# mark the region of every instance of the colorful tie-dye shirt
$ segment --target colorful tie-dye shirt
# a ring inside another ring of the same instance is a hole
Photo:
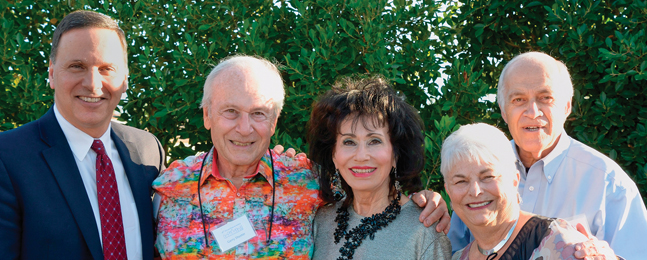
[[[173,162],[153,183],[153,187],[161,198],[159,211],[156,246],[164,259],[311,259],[313,242],[311,227],[316,211],[323,202],[319,196],[319,186],[317,177],[311,170],[311,166],[305,155],[298,155],[293,158],[273,154],[273,172],[271,168],[272,161],[268,150],[257,166],[257,173],[244,178],[243,183],[238,190],[229,180],[221,176],[214,161],[218,154],[213,148],[211,153],[194,156]],[[210,230],[237,218],[246,214],[256,232],[257,236],[222,253]],[[203,172],[200,182],[201,199],[209,245],[205,247],[205,237],[198,195],[198,179],[201,168]],[[271,241],[267,243],[272,205],[272,187],[276,181],[273,221],[271,232]]]

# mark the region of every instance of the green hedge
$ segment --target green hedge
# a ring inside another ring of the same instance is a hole
[[[615,159],[637,182],[644,198],[647,193],[647,109],[645,105],[647,79],[646,46],[647,10],[644,1],[456,1],[445,3],[440,1],[372,0],[267,1],[263,0],[202,2],[141,0],[110,3],[106,1],[5,1],[0,2],[2,76],[0,96],[0,131],[11,129],[40,117],[51,105],[53,92],[47,84],[47,68],[53,30],[66,13],[80,9],[96,10],[119,20],[127,35],[129,45],[130,79],[128,98],[120,104],[120,120],[153,133],[165,144],[170,160],[187,156],[210,148],[209,133],[204,129],[199,106],[204,79],[214,64],[224,57],[237,53],[257,55],[280,63],[286,86],[286,102],[273,142],[307,151],[303,138],[312,102],[340,76],[356,74],[382,74],[391,79],[396,89],[407,96],[407,101],[418,108],[426,124],[427,163],[424,178],[426,186],[441,191],[443,183],[439,173],[439,149],[443,139],[460,125],[476,121],[491,123],[506,129],[497,106],[492,100],[500,71],[507,60],[519,53],[532,50],[542,51],[564,61],[571,71],[576,89],[573,113],[566,124],[569,134]]]

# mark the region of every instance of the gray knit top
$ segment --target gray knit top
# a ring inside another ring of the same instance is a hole
[[[451,245],[449,239],[443,234],[435,231],[436,223],[427,229],[418,219],[422,209],[416,206],[414,202],[410,201],[401,207],[401,211],[394,221],[375,233],[374,241],[368,237],[363,240],[361,245],[354,252],[353,259],[451,259]],[[337,225],[335,221],[337,208],[343,203],[339,202],[333,205],[324,206],[317,211],[314,224],[314,239],[315,243],[313,259],[337,259],[340,255],[339,250],[345,241],[343,237],[338,244],[334,244],[334,233]],[[350,214],[349,219],[348,231],[359,225],[364,217],[356,213],[351,206],[348,210]]]

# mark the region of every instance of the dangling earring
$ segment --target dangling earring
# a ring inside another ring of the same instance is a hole
[[[340,170],[336,169],[334,174],[331,175],[330,181],[331,189],[333,193],[333,197],[335,201],[339,201],[343,199],[345,196],[345,192],[342,187],[340,177],[339,171]]]
[[[520,195],[520,193],[517,193],[518,204],[521,204],[522,203],[522,199]]]
[[[397,168],[393,167],[395,183],[395,188],[398,194],[401,194],[402,190],[401,186],[398,180],[397,179],[398,177],[397,172]]]

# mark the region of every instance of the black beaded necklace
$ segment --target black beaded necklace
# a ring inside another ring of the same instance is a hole
[[[335,221],[338,224],[334,234],[335,244],[338,244],[342,237],[344,237],[346,241],[340,249],[341,256],[337,260],[353,259],[353,255],[356,248],[360,246],[363,240],[368,236],[372,241],[374,238],[375,232],[385,227],[394,220],[401,210],[400,201],[400,191],[386,208],[382,213],[375,214],[370,217],[363,218],[360,225],[357,226],[349,232],[346,231],[348,227],[349,213],[347,207],[341,207],[337,209],[337,215]]]

